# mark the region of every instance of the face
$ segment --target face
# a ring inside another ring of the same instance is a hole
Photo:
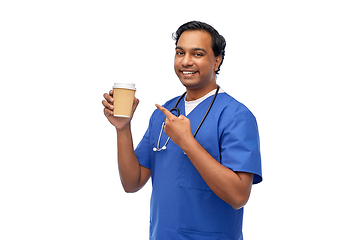
[[[208,32],[204,31],[195,30],[193,31],[186,31],[181,34],[176,47],[176,52],[174,64],[174,69],[182,84],[189,90],[199,90],[210,91],[216,87],[216,75],[215,73],[221,61],[221,56],[215,57],[212,48],[212,37]]]

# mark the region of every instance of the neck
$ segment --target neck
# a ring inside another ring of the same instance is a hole
[[[210,86],[206,88],[196,89],[187,88],[186,101],[193,101],[198,99],[204,96],[210,92],[218,87],[216,83],[215,84]]]

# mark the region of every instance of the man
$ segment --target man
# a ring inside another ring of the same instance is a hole
[[[118,146],[118,164],[122,184],[126,192],[135,192],[142,188],[151,176],[152,182],[152,189],[150,221],[150,238],[159,240],[176,239],[243,239],[242,232],[243,208],[249,198],[252,185],[262,181],[258,130],[255,118],[249,110],[218,87],[216,83],[216,75],[219,71],[225,54],[225,40],[214,28],[207,24],[193,21],[182,25],[173,36],[176,42],[174,69],[181,82],[186,88],[186,95],[172,99],[162,106],[156,104],[157,109],[151,116],[148,129],[136,149],[133,148],[130,125],[130,119],[113,117],[112,92],[103,95],[107,99],[103,101],[105,117],[116,127]],[[140,100],[134,98],[132,113],[133,114]],[[179,110],[179,116],[173,115],[176,111],[168,111],[174,107]],[[163,125],[164,115],[166,119]]]

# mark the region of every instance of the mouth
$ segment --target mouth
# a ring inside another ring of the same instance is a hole
[[[179,71],[186,76],[191,76],[197,73],[197,71],[181,71],[183,70]]]

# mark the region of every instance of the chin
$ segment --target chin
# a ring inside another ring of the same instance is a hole
[[[192,80],[182,80],[181,78],[180,82],[181,80],[182,85],[186,87],[187,88],[192,89],[196,89],[198,85],[197,82],[196,82]]]

